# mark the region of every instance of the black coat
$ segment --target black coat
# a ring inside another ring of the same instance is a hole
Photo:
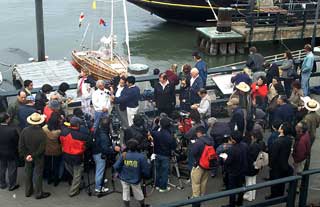
[[[43,112],[43,110],[46,105],[46,104],[49,100],[47,98],[46,94],[41,91],[43,90],[41,90],[36,94],[35,99],[35,107],[36,109],[41,111],[42,114]]]
[[[17,130],[15,127],[4,125],[0,125],[0,135],[1,133],[0,140],[0,160],[4,159],[5,160],[13,160],[18,158],[18,149],[19,135]]]
[[[198,94],[199,90],[204,87],[203,82],[200,76],[196,78],[194,82],[190,87],[190,101],[191,105],[196,103],[200,103],[201,99],[201,98]]]
[[[272,170],[281,173],[276,173],[278,174],[282,174],[286,172],[289,172],[291,168],[288,162],[289,157],[291,153],[292,140],[293,139],[288,136],[279,136],[279,137],[274,143],[269,151],[269,165]]]
[[[176,101],[175,100],[175,89],[173,85],[169,83],[169,84],[166,85],[164,89],[163,89],[162,85],[158,82],[155,86],[154,91],[154,97],[157,109],[174,109]]]
[[[268,86],[271,82],[272,83],[273,76],[274,77],[279,77],[279,68],[277,64],[274,63],[273,62],[267,72],[266,76],[267,80],[267,81]]]
[[[213,126],[211,130],[210,131],[210,138],[211,136],[213,140],[216,148],[220,145],[225,142],[224,134],[225,135],[230,135],[231,133],[230,124],[226,122],[216,122]]]
[[[127,143],[130,139],[134,139],[138,141],[139,145],[138,146],[138,150],[141,151],[148,150],[150,145],[150,144],[147,139],[147,130],[143,127],[138,127],[133,124],[133,125],[128,128],[124,131],[124,143],[127,144]]]
[[[245,124],[244,113],[241,107],[237,107],[237,108],[233,110],[230,122],[229,125],[230,123],[230,129],[233,130],[234,130],[236,124],[238,129],[238,130],[243,133],[244,131]]]
[[[243,142],[239,143],[237,143],[232,145],[232,146],[227,152],[228,156],[226,160],[225,161],[225,169],[229,176],[245,176],[246,171],[247,167],[247,159],[248,148],[247,144]]]
[[[255,170],[254,163],[258,156],[259,152],[263,150],[265,144],[264,144],[262,140],[261,142],[255,142],[249,145],[248,154],[247,156],[248,160],[248,166],[246,174],[246,176],[255,176],[260,171],[256,169]]]

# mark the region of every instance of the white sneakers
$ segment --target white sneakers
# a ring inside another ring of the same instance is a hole
[[[101,189],[95,189],[95,193],[105,193],[109,191],[109,188],[102,187]]]

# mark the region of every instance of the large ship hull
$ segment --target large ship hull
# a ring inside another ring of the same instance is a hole
[[[208,3],[204,0],[144,0],[127,0],[130,2],[168,21],[173,22],[185,24],[192,24],[197,25],[205,23],[212,23],[215,18],[211,8]],[[227,7],[231,5],[235,1],[225,0],[215,0],[214,2],[210,0],[213,9],[216,10],[220,7]]]

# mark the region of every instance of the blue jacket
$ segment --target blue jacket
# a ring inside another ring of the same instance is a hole
[[[201,98],[198,94],[199,91],[202,87],[203,89],[203,82],[201,77],[199,76],[200,77],[196,78],[192,86],[190,86],[190,103],[191,105],[196,103],[200,103],[201,99]]]
[[[141,180],[142,177],[149,177],[150,175],[150,171],[151,167],[147,160],[143,154],[137,152],[133,152],[129,151],[129,152],[125,153],[125,159],[122,154],[120,157],[113,166],[113,167],[119,174],[119,178],[123,181],[127,183],[134,184],[138,184]]]
[[[241,72],[239,73],[233,77],[231,79],[231,83],[234,83],[234,85],[238,85],[240,82],[244,82],[248,85],[250,86],[252,82],[252,81],[248,74],[244,73],[245,72]]]
[[[140,89],[136,86],[132,87],[124,88],[122,92],[121,91],[121,96],[115,98],[115,102],[116,104],[120,104],[121,108],[120,107],[121,111],[124,107],[124,106],[130,108],[134,108],[138,107],[139,103],[140,95]]]
[[[301,67],[303,75],[305,73],[311,73],[313,68],[314,60],[314,56],[312,52],[309,52],[304,59]]]
[[[292,117],[294,116],[294,112],[293,108],[291,104],[284,104],[277,107],[274,112],[274,116],[273,120],[279,120],[283,122],[287,122],[292,123]]]
[[[195,68],[197,68],[199,72],[199,76],[200,76],[204,84],[205,83],[206,83],[208,71],[207,73],[207,63],[206,65],[205,61],[201,60],[195,64]]]
[[[19,127],[22,129],[26,128],[28,125],[27,121],[27,117],[34,113],[34,112],[38,112],[37,111],[35,108],[35,107],[27,105],[20,105],[18,111]]]
[[[153,138],[154,146],[154,152],[155,154],[164,156],[169,157],[171,156],[171,151],[175,150],[177,144],[175,140],[168,130],[162,129],[159,131],[152,131],[151,134]]]

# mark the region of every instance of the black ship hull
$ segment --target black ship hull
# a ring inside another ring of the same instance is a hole
[[[168,21],[177,23],[186,24],[197,25],[206,24],[210,24],[210,22],[215,21],[214,15],[208,3],[204,0],[127,0],[130,2]],[[214,2],[211,0],[211,3],[214,10],[217,11],[218,7],[227,7],[231,5],[235,1],[227,0],[215,0]]]

